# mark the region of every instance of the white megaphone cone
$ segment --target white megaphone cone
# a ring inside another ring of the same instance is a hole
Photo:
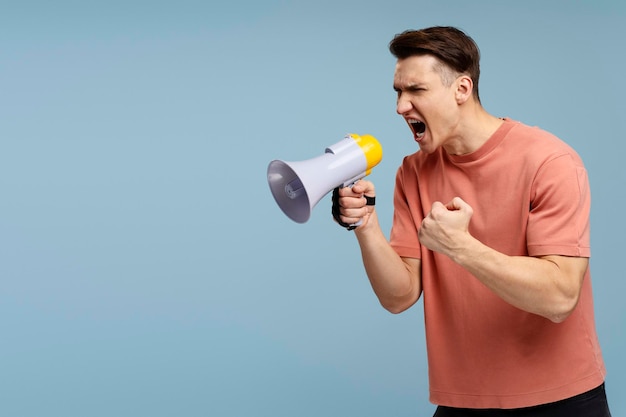
[[[276,160],[270,162],[267,172],[268,183],[275,200],[284,213],[291,219],[298,223],[304,223],[309,219],[312,209],[324,196],[335,188],[342,186],[348,186],[369,174],[372,168],[382,160],[382,148],[378,141],[371,135],[362,135],[350,134],[340,141],[326,148],[325,153],[319,156],[308,160],[293,162],[287,162]]]

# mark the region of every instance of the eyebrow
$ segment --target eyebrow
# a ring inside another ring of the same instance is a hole
[[[411,91],[415,91],[421,88],[425,88],[425,84],[421,83],[412,83],[405,85],[407,86],[402,87],[394,83],[393,87],[394,91],[398,92],[404,90]]]

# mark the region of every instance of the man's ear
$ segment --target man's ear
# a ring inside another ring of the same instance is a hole
[[[473,89],[473,81],[468,75],[462,75],[457,78],[456,83],[456,99],[458,104],[462,104],[466,102],[472,95]]]

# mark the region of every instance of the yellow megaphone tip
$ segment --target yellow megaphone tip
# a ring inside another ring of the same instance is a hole
[[[369,171],[381,161],[383,154],[382,147],[378,141],[374,136],[366,134],[365,135],[349,134],[361,148],[365,155],[367,163],[367,174],[369,174]]]

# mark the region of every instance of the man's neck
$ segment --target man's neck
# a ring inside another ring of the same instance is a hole
[[[451,154],[459,155],[471,153],[480,148],[495,132],[503,123],[503,119],[495,117],[487,112],[480,105],[476,105],[471,108],[464,109],[464,113],[456,128],[455,139],[448,142],[444,147],[445,151]]]

